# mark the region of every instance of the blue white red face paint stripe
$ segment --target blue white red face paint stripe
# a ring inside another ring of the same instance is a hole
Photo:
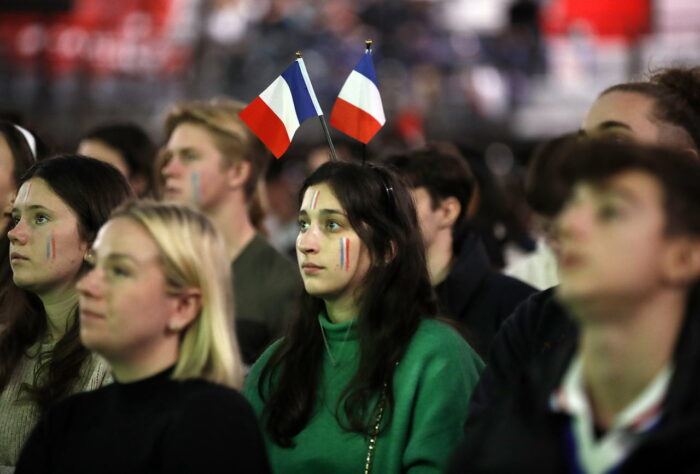
[[[319,190],[315,190],[312,195],[310,203],[310,209],[316,209],[320,193],[320,191]]]
[[[51,261],[55,260],[56,256],[56,248],[55,239],[52,234],[51,236],[50,234],[48,241],[47,239],[46,248],[46,259],[47,261]]]
[[[194,171],[191,176],[192,199],[194,204],[199,204],[201,200],[201,180],[200,175],[198,171]]]
[[[31,189],[31,183],[27,181],[22,187],[21,193],[17,196],[16,203],[19,204],[23,203],[27,201],[29,197]]]
[[[343,237],[339,238],[340,250],[340,268],[343,270],[348,271],[350,266],[349,264],[350,260],[350,239]]]

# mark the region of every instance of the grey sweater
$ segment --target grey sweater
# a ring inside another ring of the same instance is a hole
[[[34,380],[34,373],[40,352],[52,351],[53,344],[36,344],[27,351],[27,356],[23,357],[16,369],[9,383],[0,394],[0,474],[8,474],[13,472],[22,446],[41,416],[41,411],[37,405],[32,402],[23,399],[24,393],[21,389],[23,383],[32,384]],[[83,365],[81,379],[71,392],[76,393],[96,389],[112,380],[109,371],[109,367],[99,356],[91,355]]]

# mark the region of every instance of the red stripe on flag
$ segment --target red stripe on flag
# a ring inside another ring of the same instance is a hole
[[[238,114],[241,119],[266,146],[273,154],[277,158],[281,157],[290,145],[290,141],[284,124],[274,112],[260,97],[256,97],[251,103]]]
[[[377,132],[381,129],[382,125],[372,116],[363,110],[340,98],[337,98],[330,116],[330,124],[335,128],[360,141],[367,144]]]

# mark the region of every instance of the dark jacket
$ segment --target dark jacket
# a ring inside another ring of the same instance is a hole
[[[243,361],[247,364],[252,364],[268,345],[281,336],[293,312],[302,288],[302,280],[296,264],[273,248],[261,235],[256,235],[232,263],[232,275],[235,310],[236,330]]]
[[[442,313],[461,324],[473,348],[484,358],[493,338],[503,321],[512,313],[516,306],[537,290],[522,282],[493,270],[483,245],[477,235],[469,235],[461,242],[452,268],[446,279],[435,287]]]
[[[572,472],[565,435],[569,422],[569,416],[550,410],[550,396],[558,386],[576,350],[578,336],[576,327],[563,309],[553,298],[554,290],[548,290],[532,297],[506,322],[493,344],[489,361],[491,374],[480,382],[481,390],[474,400],[466,428],[466,440],[454,455],[451,473],[519,473],[526,472],[549,473]],[[700,378],[700,307],[696,297],[689,304],[683,327],[674,354],[675,369],[663,407],[663,416],[659,424],[641,442],[615,472],[621,473],[670,472],[700,472]]]

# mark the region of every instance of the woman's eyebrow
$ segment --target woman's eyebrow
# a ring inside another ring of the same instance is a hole
[[[26,209],[27,211],[40,210],[46,211],[48,212],[52,212],[52,210],[42,205],[36,204],[32,204],[34,205],[27,206]],[[13,206],[12,211],[13,213],[20,210],[20,207],[16,206]]]

